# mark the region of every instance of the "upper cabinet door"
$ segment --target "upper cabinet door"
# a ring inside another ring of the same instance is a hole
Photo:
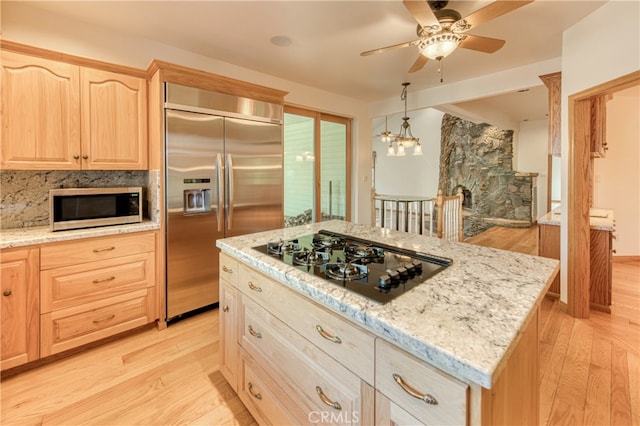
[[[80,115],[79,92],[79,66],[52,61],[6,51],[2,51],[2,92],[1,99],[2,147],[0,161],[0,167],[4,169],[80,169]]]
[[[124,170],[147,169],[147,140],[146,79],[89,68],[81,68],[82,122],[82,169],[105,170]]]

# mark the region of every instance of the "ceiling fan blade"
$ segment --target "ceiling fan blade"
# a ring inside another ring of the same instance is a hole
[[[505,44],[505,40],[490,38],[489,37],[477,36],[466,34],[464,40],[460,43],[459,47],[482,52],[487,53],[493,53],[501,48]]]
[[[405,6],[413,16],[421,27],[430,27],[434,25],[440,26],[439,22],[426,0],[402,0]]]
[[[408,47],[413,45],[418,44],[419,40],[416,40],[412,41],[394,45],[380,48],[360,53],[360,56],[366,56],[374,54],[376,54],[400,48]]]
[[[533,0],[499,0],[492,3],[462,19],[453,24],[454,28],[460,24],[466,30],[470,29],[483,23],[496,18],[533,2]],[[462,22],[465,21],[466,25]]]
[[[428,59],[427,57],[421,54],[420,54],[412,66],[409,70],[409,73],[412,73],[421,70],[424,66],[427,63]]]

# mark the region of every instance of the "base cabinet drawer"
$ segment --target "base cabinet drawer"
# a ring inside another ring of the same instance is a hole
[[[40,268],[42,270],[114,258],[132,255],[145,252],[151,252],[155,251],[155,234],[151,232],[139,233],[135,233],[123,235],[92,238],[42,245],[41,250]]]
[[[300,420],[301,414],[296,415],[290,412],[290,408],[296,409],[295,403],[278,384],[265,373],[261,367],[257,365],[253,359],[248,355],[244,353],[241,359],[241,378],[238,391],[238,395],[250,412],[260,425],[295,425],[307,423]]]
[[[41,356],[46,356],[63,351],[131,329],[141,326],[153,321],[154,315],[155,293],[151,288],[133,292],[83,305],[54,311],[41,315]]]
[[[155,269],[155,253],[142,253],[136,255],[47,270],[41,272],[41,313],[45,313],[71,306],[79,305],[122,293],[153,286]]]
[[[469,423],[468,409],[469,405],[469,389],[468,385],[433,368],[409,354],[395,347],[382,339],[376,339],[376,390],[389,399],[400,408],[424,424],[453,425],[464,425]]]

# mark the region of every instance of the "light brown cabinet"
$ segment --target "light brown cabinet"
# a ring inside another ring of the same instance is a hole
[[[102,237],[48,244],[41,246],[40,281],[40,320],[41,340],[40,353],[42,357],[57,353],[153,322],[158,318],[156,294],[155,263],[155,232],[139,233]]]
[[[554,225],[539,224],[538,229],[538,255],[540,256],[560,260],[560,226]],[[554,297],[560,297],[560,274],[557,274],[548,290],[548,294]]]
[[[612,245],[613,233],[610,231],[598,230],[592,229],[590,233],[590,298],[591,308],[607,312],[610,312],[612,283],[612,267],[613,249]]]
[[[223,253],[221,257],[221,356],[221,370],[231,385],[237,379],[237,394],[259,424],[356,424],[405,425],[430,424],[537,424],[539,404],[538,353],[538,306],[519,333],[519,339],[491,389],[486,389],[434,367],[322,306],[248,265]],[[239,357],[235,374],[222,369],[234,368],[229,345],[237,346]],[[230,308],[235,305],[239,313],[235,317]]]
[[[613,250],[612,245],[613,231],[590,229],[590,305],[592,309],[610,312],[612,280],[612,262]],[[538,239],[539,255],[560,260],[560,226],[556,225],[539,224],[538,231]],[[560,293],[560,280],[558,274],[547,292],[552,296],[559,297]]]
[[[97,170],[123,170],[147,169],[147,134],[146,79],[3,50],[2,55],[2,74],[3,88],[1,101],[3,141],[0,159],[0,168],[8,169],[70,170],[74,169]]]
[[[145,79],[91,68],[81,68],[81,136],[82,168],[93,170],[124,170],[145,169],[147,165],[147,88]]]
[[[37,248],[4,249],[0,253],[0,289],[1,347],[0,370],[5,370],[38,359],[39,355],[39,308],[38,267],[39,252]]]
[[[80,161],[72,157],[80,154],[80,74],[78,66],[20,54],[2,50],[2,83],[3,87],[1,100],[2,122],[2,155],[0,159],[0,166],[4,169],[75,169],[80,167]]]
[[[240,315],[240,309],[238,292],[236,288],[237,278],[237,261],[222,253],[220,255],[220,295],[219,299],[220,313],[220,351],[220,371],[235,392],[238,392],[238,371],[240,359],[240,354],[238,344],[238,339]]]
[[[439,371],[383,340],[376,339],[376,386],[377,394],[382,394],[400,409],[427,424],[452,425],[460,425],[465,424],[468,416],[469,385]],[[378,410],[377,417],[384,417],[383,413]]]

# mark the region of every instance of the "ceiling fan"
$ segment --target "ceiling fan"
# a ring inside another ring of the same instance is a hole
[[[429,59],[440,60],[454,51],[458,46],[464,48],[487,53],[494,53],[504,45],[504,40],[468,34],[466,32],[472,28],[524,6],[534,0],[498,0],[482,8],[463,18],[460,13],[452,9],[445,9],[449,1],[445,0],[403,0],[404,5],[418,22],[417,31],[418,39],[412,41],[362,52],[361,57],[406,47],[417,45],[420,52],[419,56],[408,72],[412,73],[422,69]]]

